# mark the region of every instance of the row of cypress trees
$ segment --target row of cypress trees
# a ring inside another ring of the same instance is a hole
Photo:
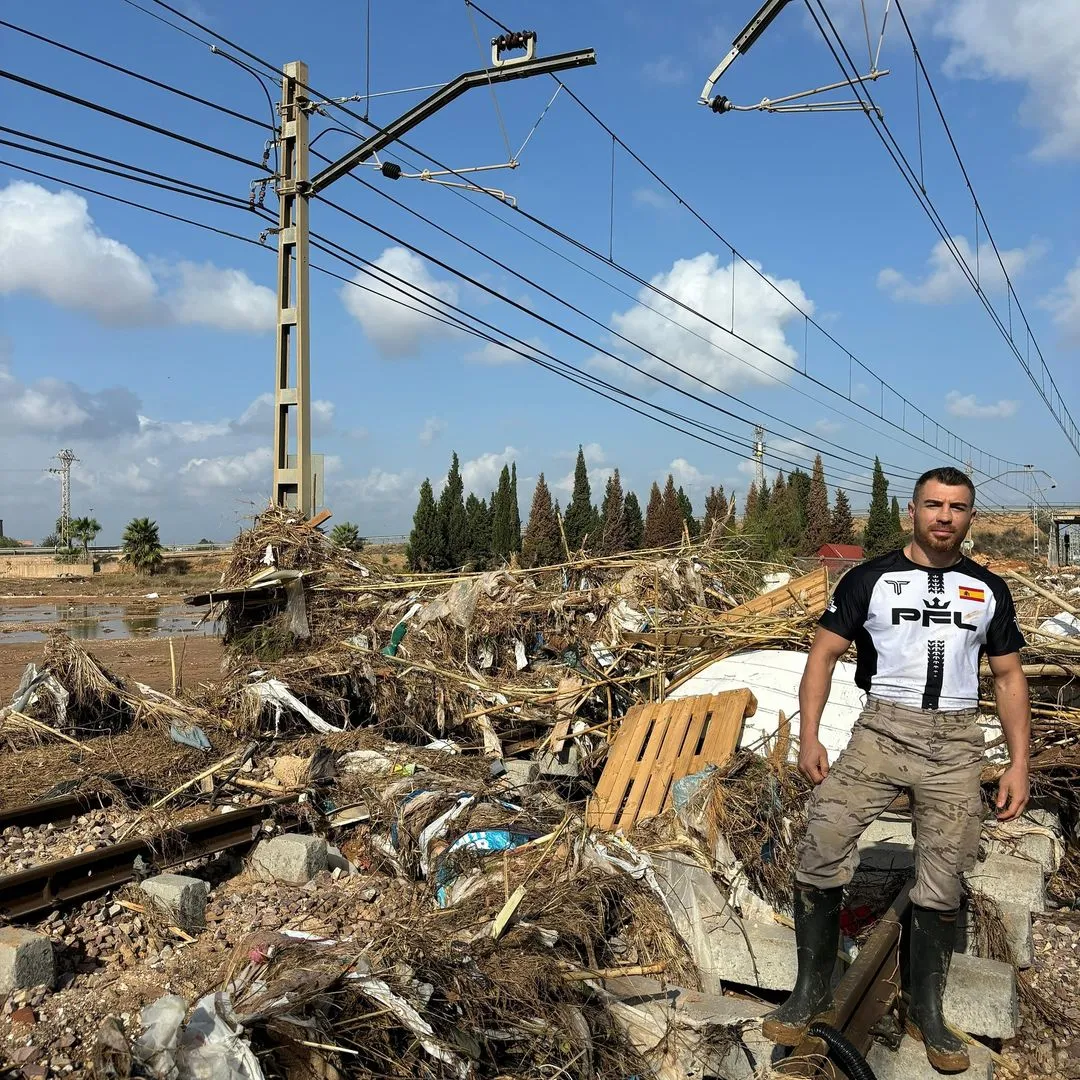
[[[602,503],[594,505],[583,448],[579,447],[571,499],[563,515],[542,473],[538,478],[526,527],[523,532],[518,499],[516,463],[504,465],[495,491],[487,499],[465,496],[458,455],[454,452],[445,485],[436,501],[430,480],[423,481],[407,549],[409,569],[425,572],[502,563],[517,554],[525,567],[558,564],[568,552],[585,550],[598,556],[677,544],[685,533],[692,539],[718,525],[725,531],[736,531],[734,509],[721,486],[712,488],[706,498],[703,517],[698,519],[688,496],[669,473],[663,488],[654,481],[644,515],[636,493],[623,489],[618,469],[607,479]],[[786,477],[779,471],[772,484],[751,485],[743,509],[741,530],[758,555],[769,557],[815,554],[825,543],[853,544],[857,538],[849,500],[840,488],[831,507],[820,455],[816,456],[811,475],[797,469]],[[879,462],[875,459],[871,507],[864,538],[867,556],[877,554],[903,541],[898,500],[888,501],[888,484]]]

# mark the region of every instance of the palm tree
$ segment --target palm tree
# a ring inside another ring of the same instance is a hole
[[[73,538],[80,541],[83,546],[85,559],[89,562],[89,546],[100,532],[102,527],[96,519],[91,517],[81,517],[70,520],[70,533]]]
[[[362,550],[365,542],[364,538],[360,536],[357,525],[350,522],[346,522],[336,525],[332,530],[330,536],[330,542],[351,552],[358,552]]]
[[[127,526],[122,536],[123,558],[141,572],[153,573],[162,563],[163,551],[156,522],[144,517],[133,519]]]

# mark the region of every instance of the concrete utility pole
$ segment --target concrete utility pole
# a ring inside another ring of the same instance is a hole
[[[753,456],[755,463],[755,481],[759,494],[763,488],[765,481],[764,461],[765,441],[765,429],[759,425],[754,430]]]
[[[461,74],[309,180],[308,113],[320,103],[308,99],[308,67],[301,61],[285,64],[280,105],[281,132],[278,142],[281,172],[276,182],[279,202],[278,259],[278,312],[275,342],[275,416],[273,486],[274,505],[295,509],[308,519],[314,514],[314,487],[311,450],[309,344],[309,199],[395,141],[469,89],[595,64],[595,51],[590,49],[543,58],[535,57],[537,34],[527,31],[492,38],[492,67]],[[388,162],[382,170],[388,179],[400,178],[400,169]],[[507,51],[525,49],[523,57],[505,57]]]
[[[71,466],[79,460],[71,449],[63,449],[55,456],[60,463],[60,468],[50,468],[48,472],[61,477],[60,541],[63,546],[69,546],[70,536],[71,507],[70,500],[70,476]]]

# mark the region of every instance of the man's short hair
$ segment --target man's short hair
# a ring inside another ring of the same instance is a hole
[[[971,494],[972,506],[975,500],[975,486],[969,476],[958,468],[947,466],[929,470],[923,473],[916,482],[913,494],[913,501],[917,502],[922,488],[928,481],[936,481],[948,486],[966,486]]]

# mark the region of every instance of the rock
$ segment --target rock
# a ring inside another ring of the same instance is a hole
[[[256,876],[263,880],[302,885],[309,881],[319,872],[327,869],[328,861],[327,842],[322,838],[300,834],[284,834],[269,840],[261,841],[251,856],[251,867]]]
[[[208,883],[200,879],[184,875],[172,874],[161,874],[141,882],[140,887],[154,907],[164,912],[170,920],[186,932],[191,933],[203,929],[206,924],[206,903],[210,888]],[[132,924],[128,924],[128,934],[135,928]]]
[[[13,1025],[18,1025],[27,1027],[31,1027],[36,1024],[37,1020],[32,1008],[28,1006],[24,1006],[15,1010],[11,1015],[11,1021]]]
[[[52,939],[47,936],[10,926],[0,928],[0,995],[6,995],[17,989],[41,986],[52,986],[55,979],[55,963]]]

